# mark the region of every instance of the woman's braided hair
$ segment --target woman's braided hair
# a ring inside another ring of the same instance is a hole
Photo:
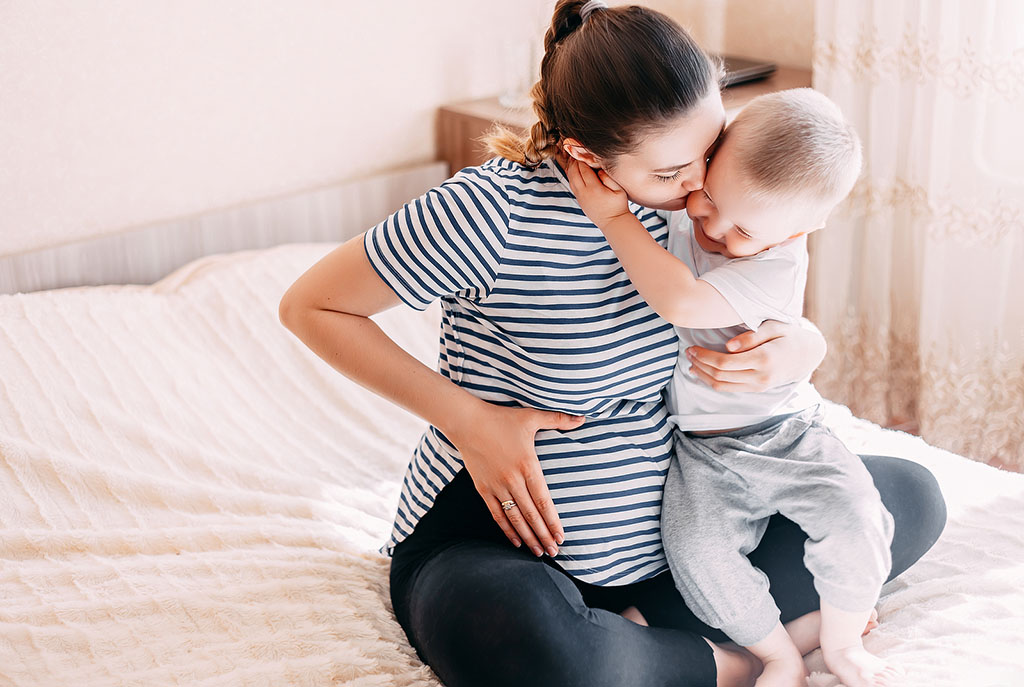
[[[600,7],[581,17],[580,10],[588,3],[577,0],[558,0],[545,40],[539,79],[530,92],[537,120],[525,135],[499,127],[484,138],[490,152],[533,168],[556,154],[563,139],[574,138],[601,159],[610,161],[634,148],[641,136],[656,130],[689,111],[717,84],[721,69],[676,22],[661,13],[638,6]]]

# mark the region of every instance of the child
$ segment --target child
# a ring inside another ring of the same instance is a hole
[[[848,687],[894,685],[900,671],[865,651],[860,637],[891,567],[890,548],[894,525],[864,465],[821,422],[820,398],[808,380],[755,393],[731,392],[726,385],[704,386],[684,363],[676,366],[667,404],[675,429],[675,453],[664,491],[661,533],[676,585],[694,614],[755,654],[765,665],[756,687],[802,686],[806,672],[800,653],[783,627],[765,577],[745,556],[758,545],[771,514],[781,512],[808,533],[804,559],[821,599],[821,645],[826,666]],[[588,217],[602,230],[638,292],[657,313],[677,326],[681,351],[695,345],[722,350],[729,339],[770,319],[792,322],[801,316],[807,266],[806,233],[822,228],[833,207],[849,193],[861,168],[859,139],[834,103],[812,89],[794,89],[754,99],[725,131],[713,155],[703,188],[688,194],[686,212],[673,213],[667,252],[654,240],[628,208],[625,194],[606,172],[575,162],[569,165],[569,182]]]

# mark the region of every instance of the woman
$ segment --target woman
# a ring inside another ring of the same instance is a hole
[[[430,422],[406,473],[391,541],[391,593],[395,614],[419,654],[448,685],[658,685],[748,685],[760,668],[749,654],[712,643],[726,638],[697,621],[681,601],[665,565],[659,532],[660,496],[672,444],[661,393],[677,360],[677,338],[635,292],[598,229],[584,217],[563,174],[564,150],[607,171],[630,195],[636,215],[660,242],[667,237],[665,222],[655,209],[680,209],[688,193],[701,188],[707,156],[725,124],[715,66],[684,31],[664,15],[644,9],[559,0],[546,38],[541,77],[533,92],[538,120],[525,141],[507,133],[493,142],[503,157],[464,171],[318,262],[288,290],[281,302],[281,321],[336,370]],[[730,354],[699,350],[691,360],[699,376],[720,388],[751,391],[805,377],[821,360],[825,347],[819,333],[769,322],[756,332],[738,337]],[[895,524],[893,577],[930,548],[944,525],[944,504],[930,472],[895,458],[864,457]],[[767,574],[785,622],[804,652],[817,646],[817,596],[802,560],[805,535],[791,522],[777,515],[751,560]],[[443,308],[439,373],[429,370],[397,346],[368,317],[401,302],[420,309],[439,297]]]

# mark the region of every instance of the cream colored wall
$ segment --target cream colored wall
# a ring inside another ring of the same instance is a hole
[[[500,87],[503,54],[493,37],[497,33],[519,40],[538,35],[550,14],[545,0],[488,1],[356,0],[79,0],[13,0],[0,2],[0,255],[7,255],[373,174],[435,159],[434,125],[436,109],[443,103],[494,94]]]
[[[814,25],[814,0],[647,0],[643,3],[667,14],[688,28],[699,42],[711,51],[771,60],[781,65],[807,68],[811,68]]]
[[[505,68],[500,33],[510,42],[540,39],[554,0],[393,0],[387,3],[350,0],[181,0],[169,3],[152,0],[0,0],[0,256],[69,242],[414,165],[435,158],[434,121],[439,105],[499,92]],[[809,67],[813,0],[649,0],[645,3],[678,18],[707,46]]]
[[[729,0],[726,9],[727,38],[725,48],[727,53],[768,59],[787,66],[811,68],[814,30],[814,0]]]

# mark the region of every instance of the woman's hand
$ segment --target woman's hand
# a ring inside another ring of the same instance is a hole
[[[351,379],[441,429],[459,450],[467,469],[497,524],[517,547],[524,541],[539,557],[545,549],[554,556],[565,536],[535,453],[535,434],[542,429],[570,430],[579,427],[584,419],[562,413],[498,406],[482,400],[410,355],[385,334],[370,317],[400,303],[399,298],[371,267],[360,235],[335,249],[303,274],[283,295],[278,314],[283,324],[328,364]],[[500,503],[512,499],[518,505],[505,512]]]
[[[461,427],[446,428],[445,433],[458,449],[477,490],[485,502],[494,520],[513,544],[518,547],[524,542],[538,557],[545,551],[552,556],[557,555],[557,545],[564,541],[564,533],[544,478],[535,447],[535,434],[542,429],[567,430],[578,428],[584,421],[582,417],[527,408],[512,408],[481,402],[464,420]],[[508,510],[502,508],[501,503],[510,500],[517,504]]]
[[[627,195],[623,189],[602,170],[596,170],[570,157],[567,165],[566,172],[570,187],[587,217],[600,228],[604,228],[619,216],[629,214]]]
[[[775,321],[766,321],[758,330],[745,332],[727,342],[728,353],[723,353],[696,346],[688,348],[686,352],[693,373],[707,385],[719,391],[758,392],[806,378],[818,367],[826,352],[825,339],[820,333],[797,324],[785,324]]]

